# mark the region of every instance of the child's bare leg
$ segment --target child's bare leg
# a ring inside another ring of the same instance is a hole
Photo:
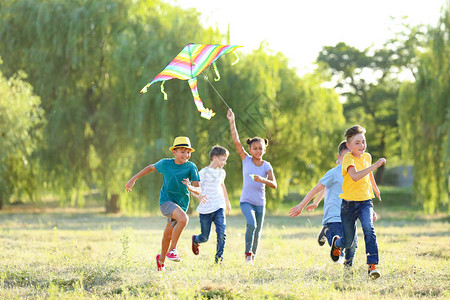
[[[183,230],[187,224],[189,220],[189,218],[185,212],[178,207],[172,212],[172,219],[176,219],[176,224],[173,229],[172,233],[171,242],[169,249],[170,251],[176,248],[179,237],[180,237]]]
[[[168,250],[171,240],[173,229],[171,225],[171,222],[167,222],[167,224],[163,234],[162,243],[161,253],[160,258],[160,262],[163,263],[165,262],[166,252],[167,254]]]

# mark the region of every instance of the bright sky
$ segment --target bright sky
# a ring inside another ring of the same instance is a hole
[[[376,1],[360,0],[225,0],[165,0],[169,3],[178,5],[184,8],[196,8],[202,15],[202,21],[204,25],[218,27],[222,33],[226,33],[229,25],[231,34],[231,44],[242,45],[248,51],[258,48],[261,42],[267,41],[271,50],[282,52],[290,61],[290,65],[297,68],[300,73],[311,70],[314,62],[323,46],[331,46],[342,41],[352,46],[363,49],[372,45],[380,45],[394,34],[388,29],[394,24],[389,17],[399,18],[406,16],[408,24],[427,24],[436,25],[440,15],[440,10],[447,0],[380,0]]]

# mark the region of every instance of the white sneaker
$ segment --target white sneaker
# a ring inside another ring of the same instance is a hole
[[[246,263],[252,266],[254,265],[253,260],[251,255],[247,255],[249,256],[246,256]]]

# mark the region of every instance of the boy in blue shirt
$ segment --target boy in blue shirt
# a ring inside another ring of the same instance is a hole
[[[182,181],[187,179],[191,181],[193,186],[198,187],[200,179],[196,165],[189,161],[191,153],[195,151],[191,146],[190,141],[188,137],[176,137],[173,144],[169,149],[175,157],[172,159],[162,159],[156,163],[148,166],[143,169],[131,178],[127,183],[125,188],[127,192],[131,191],[137,179],[156,170],[163,175],[163,185],[160,192],[159,204],[162,214],[167,217],[167,224],[163,235],[161,253],[156,256],[156,262],[158,271],[164,271],[164,266],[165,258],[179,263],[180,259],[176,250],[178,240],[189,219],[186,213],[189,205],[189,193],[187,188]]]
[[[342,232],[340,212],[341,214],[341,204],[342,200],[338,197],[342,192],[342,185],[343,179],[341,167],[342,159],[347,152],[349,152],[345,140],[339,144],[337,159],[338,166],[329,170],[319,181],[319,182],[305,197],[298,205],[290,209],[289,213],[291,217],[295,217],[299,215],[316,194],[323,192],[325,189],[324,214],[322,222],[323,227],[318,237],[318,242],[321,247],[324,243],[326,238],[331,247],[332,238]],[[351,267],[357,246],[357,237],[356,234],[354,240],[350,248],[346,249],[344,265],[350,267]],[[307,207],[308,210],[312,210],[316,207],[321,199],[320,194],[315,203]],[[342,253],[341,260],[342,261],[344,253]]]

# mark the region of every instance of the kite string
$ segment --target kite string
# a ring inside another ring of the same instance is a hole
[[[227,107],[229,110],[230,108],[230,107],[222,97],[216,89],[209,80],[207,75],[205,73],[204,78],[209,84],[210,84],[213,89],[217,94],[219,97]]]

